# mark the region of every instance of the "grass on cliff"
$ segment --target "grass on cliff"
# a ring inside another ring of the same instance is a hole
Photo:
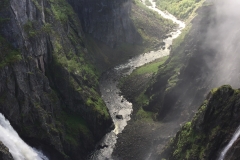
[[[85,105],[89,107],[93,110],[97,112],[105,118],[110,118],[106,107],[99,94],[97,91],[99,83],[98,80],[100,74],[99,73],[94,66],[90,63],[89,58],[88,52],[83,43],[84,39],[77,34],[76,35],[75,27],[80,27],[78,23],[74,20],[76,15],[72,16],[73,13],[65,13],[69,9],[73,9],[68,5],[64,7],[70,7],[64,11],[58,10],[58,12],[53,15],[58,16],[55,14],[62,12],[68,17],[68,23],[70,23],[70,26],[74,26],[74,27],[68,27],[68,32],[65,43],[62,40],[62,35],[54,31],[49,33],[54,39],[53,48],[53,52],[54,64],[59,67],[66,69],[69,73],[69,77],[64,77],[66,81],[69,81],[73,89],[80,94],[84,101]],[[51,0],[53,12],[55,12],[54,8],[55,9],[59,7],[62,9],[61,6],[65,4],[60,0],[60,2],[55,1]],[[63,18],[56,18],[59,21],[64,22],[67,20]],[[45,30],[48,30],[49,27],[44,27]]]
[[[75,140],[77,140],[82,141],[78,138],[82,136],[80,135],[84,135],[85,139],[86,137],[90,140],[93,139],[93,135],[92,135],[90,130],[89,130],[88,126],[84,120],[78,115],[73,114],[75,113],[65,112],[63,112],[62,111],[60,119],[62,123],[63,121],[63,126],[65,127],[66,135],[66,140],[72,144],[76,145],[77,146],[79,142]]]
[[[0,34],[0,50],[1,48],[0,56],[1,54],[0,59],[0,68],[4,68],[2,67],[12,64],[21,60],[22,60],[21,54],[19,50],[13,48],[12,45],[7,42],[5,38],[3,38]]]
[[[210,157],[217,156],[216,151],[220,151],[221,148],[226,145],[226,139],[229,140],[229,133],[234,133],[233,126],[237,128],[239,124],[231,121],[236,121],[232,117],[232,112],[235,112],[234,107],[238,108],[240,94],[239,90],[234,90],[228,85],[224,85],[219,88],[215,88],[211,90],[207,99],[202,104],[193,118],[191,122],[187,122],[180,130],[176,135],[176,137],[171,140],[164,150],[160,157],[164,157],[166,156],[170,159],[184,159],[188,160],[195,159],[210,159]]]
[[[149,74],[153,74],[157,73],[159,66],[161,66],[169,57],[170,56],[166,56],[161,58],[155,60],[155,61],[148,63],[142,66],[135,69],[131,74],[127,76],[122,78],[119,83],[119,85],[120,87],[126,83],[128,79],[134,79],[134,77],[141,75]]]
[[[159,14],[146,7],[140,0],[134,0],[133,3],[132,7],[131,18],[133,22],[136,29],[143,39],[143,44],[147,46],[151,49],[157,48],[161,41],[162,43],[163,36],[173,29],[176,25],[171,21],[167,19],[162,18]]]
[[[128,80],[140,79],[139,78],[139,76],[143,75],[154,74],[158,71],[159,66],[160,66],[168,59],[168,55],[164,57],[160,58],[150,63],[144,65],[134,70],[132,74],[128,76],[124,77],[120,80],[119,86],[121,87],[123,86],[127,86]],[[135,99],[134,98],[135,104],[139,107],[135,107],[136,111],[137,109],[136,115],[136,119],[141,120],[151,121],[154,119],[154,115],[156,115],[152,112],[146,111],[142,109],[142,106],[144,106],[148,105],[149,101],[149,99],[145,94],[144,96],[144,91],[140,93],[139,92],[138,96],[134,97]],[[148,84],[147,82],[145,85],[145,89],[148,85]],[[152,79],[148,79],[149,82]]]
[[[66,23],[67,22],[69,18],[74,17],[74,15],[75,15],[73,10],[70,4],[69,4],[64,0],[49,0],[51,5],[51,8],[53,12],[56,19],[64,23]]]
[[[136,75],[140,75],[149,73],[153,74],[151,73],[156,73],[158,70],[159,66],[161,66],[169,57],[170,56],[166,56],[161,58],[160,58],[150,63],[144,65],[134,70],[132,74],[131,74],[132,76]]]
[[[185,65],[184,64],[183,62],[185,58],[184,47],[181,47],[181,46],[184,41],[187,34],[189,33],[191,26],[189,25],[183,30],[181,35],[180,36],[173,40],[173,43],[171,52],[170,57],[167,63],[159,68],[158,75],[164,75],[168,77],[168,81],[167,85],[166,90],[167,91],[173,88],[176,84],[178,80],[178,76],[180,73],[181,68]]]
[[[188,19],[188,18],[194,11],[197,8],[201,5],[204,0],[156,0],[156,3],[157,7],[164,11],[165,10],[166,10],[170,13],[176,16],[177,18],[182,19]]]
[[[172,30],[176,25],[172,23],[172,21],[164,19],[159,15],[145,6],[140,0],[134,0],[132,6],[131,13],[130,15],[136,31],[138,32],[142,39],[142,43],[136,44],[129,44],[125,43],[119,44],[112,48],[100,41],[95,39],[90,35],[86,35],[86,40],[89,42],[86,44],[89,51],[89,55],[90,55],[96,59],[95,64],[100,70],[106,70],[106,68],[110,68],[122,63],[134,56],[139,54],[148,52],[159,48],[164,36]]]
[[[42,25],[38,22],[33,21],[29,21],[24,25],[24,29],[28,36],[28,38],[37,38],[37,36],[44,33],[49,35],[50,39],[52,43],[52,54],[51,73],[48,73],[51,78],[58,79],[55,84],[61,85],[65,85],[69,92],[68,94],[72,94],[73,96],[80,97],[75,99],[74,103],[76,103],[84,108],[85,107],[94,114],[100,119],[109,119],[111,118],[108,112],[107,108],[100,95],[99,91],[99,78],[100,74],[90,61],[90,57],[87,50],[86,46],[86,40],[82,34],[81,25],[78,17],[73,10],[72,6],[68,4],[66,0],[47,0],[49,4],[43,8],[42,7],[38,0],[32,0],[38,10],[41,12],[45,12],[45,21]],[[64,116],[66,120],[71,120],[71,116]],[[67,99],[64,103],[69,103]],[[65,104],[68,105],[74,105],[72,104]],[[55,85],[60,88],[62,87]]]

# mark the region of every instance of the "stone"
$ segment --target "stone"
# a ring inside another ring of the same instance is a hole
[[[121,115],[116,115],[116,118],[119,119],[123,119],[123,116]]]

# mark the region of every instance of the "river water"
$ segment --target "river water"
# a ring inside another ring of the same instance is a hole
[[[152,6],[146,6],[155,11],[163,17],[171,20],[175,23],[179,25],[179,27],[175,31],[168,34],[168,38],[164,39],[165,45],[164,49],[161,49],[157,51],[153,51],[134,57],[123,64],[118,66],[103,74],[100,80],[100,89],[102,97],[105,102],[107,106],[114,123],[115,129],[106,135],[98,145],[101,146],[101,149],[96,149],[91,155],[90,159],[95,160],[109,160],[113,159],[111,155],[112,155],[113,150],[117,141],[117,135],[122,132],[127,123],[131,118],[132,108],[132,104],[125,99],[124,97],[119,94],[121,92],[117,86],[119,80],[124,76],[131,74],[134,69],[145,64],[153,61],[159,58],[169,55],[170,51],[170,47],[172,44],[173,39],[177,38],[181,34],[181,30],[185,28],[185,23],[179,20],[175,17],[167,12],[164,12],[156,8],[156,3],[150,0]],[[115,116],[120,116],[120,119]],[[142,2],[145,4],[145,1]]]

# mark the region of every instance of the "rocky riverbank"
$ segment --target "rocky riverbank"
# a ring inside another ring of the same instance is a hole
[[[152,95],[151,98],[145,95],[144,91],[144,87],[147,88],[152,82],[164,85],[165,80],[166,81],[171,83],[175,81],[167,81],[169,79],[163,79],[168,76],[172,76],[176,73],[175,67],[179,69],[177,65],[187,62],[188,58],[183,53],[180,48],[186,45],[188,46],[188,40],[191,41],[193,39],[189,37],[194,37],[195,35],[202,28],[197,27],[205,17],[201,13],[206,9],[202,9],[198,12],[200,15],[193,20],[193,26],[189,31],[188,27],[181,36],[177,38],[174,44],[173,49],[168,60],[166,62],[159,66],[159,71],[164,70],[167,72],[159,72],[154,76],[149,79],[145,77],[134,76],[126,78],[121,84],[122,94],[128,98],[133,104],[133,111],[132,119],[129,124],[125,129],[122,134],[119,135],[118,142],[114,151],[112,154],[120,159],[156,159],[157,155],[180,128],[194,113],[194,109],[190,110],[187,108],[180,109],[174,108],[167,113],[163,121],[157,121],[159,115],[157,114],[158,108],[147,109],[149,104],[155,97],[159,102],[161,98],[157,99],[157,95]],[[140,88],[138,86],[139,82],[144,82]],[[174,86],[173,84],[166,86],[170,88]],[[137,91],[141,88],[142,93]],[[153,91],[158,91],[155,87]],[[160,77],[159,79],[155,79],[156,77]],[[160,82],[162,78],[164,81]],[[134,84],[133,87],[130,85]],[[174,97],[171,98],[174,100]],[[161,105],[160,103],[158,107]]]

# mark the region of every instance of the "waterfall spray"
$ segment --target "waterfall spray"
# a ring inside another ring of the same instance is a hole
[[[30,147],[21,139],[17,133],[10,124],[11,123],[7,120],[6,120],[4,116],[0,113],[0,140],[9,150],[15,160],[47,160],[49,159],[45,156],[39,151]]]
[[[232,146],[235,141],[237,140],[240,135],[240,125],[235,132],[231,140],[228,144],[223,150],[220,155],[219,159],[217,160],[224,160],[225,156],[228,151]]]

